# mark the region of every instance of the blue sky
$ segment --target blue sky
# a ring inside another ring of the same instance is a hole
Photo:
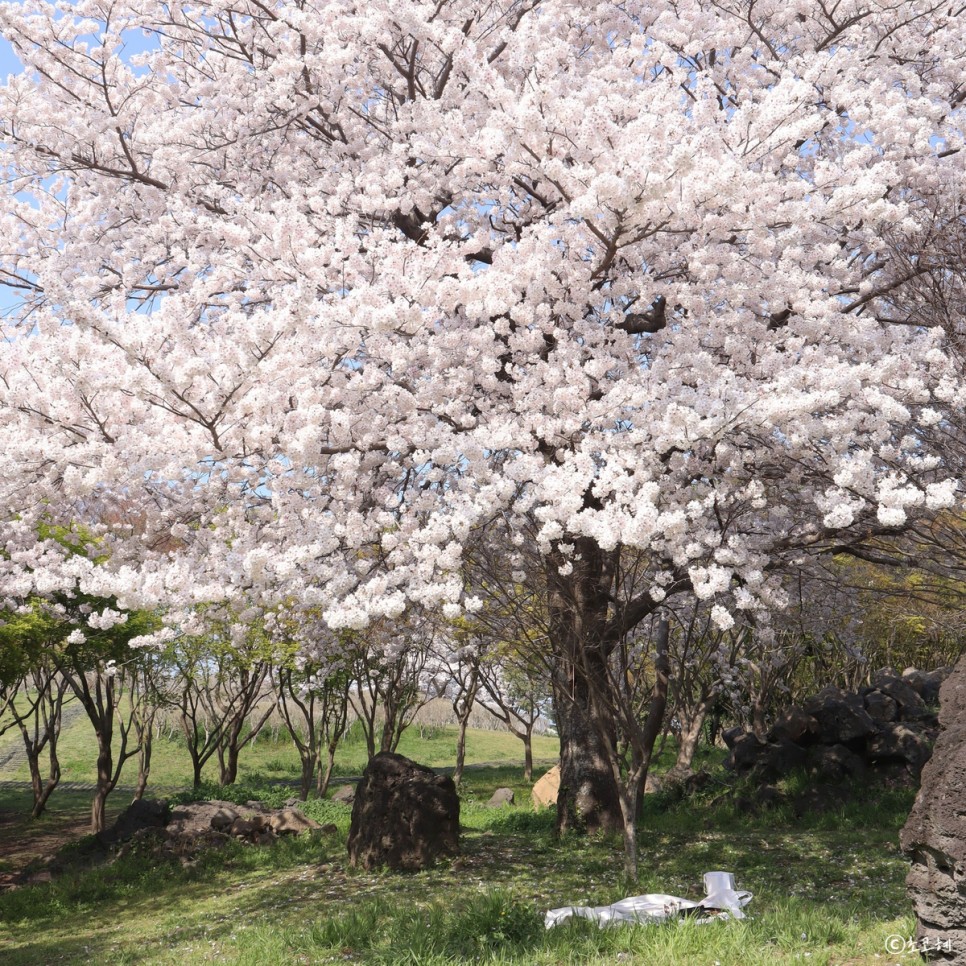
[[[0,82],[9,74],[19,71],[21,66],[19,61],[14,55],[10,46],[6,40],[0,37]]]

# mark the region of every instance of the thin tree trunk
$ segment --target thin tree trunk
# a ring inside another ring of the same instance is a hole
[[[636,883],[639,875],[637,832],[636,824],[640,806],[643,781],[641,775],[636,775],[632,778],[628,777],[628,783],[620,797],[621,808],[624,824],[623,834],[624,854],[624,874],[628,883]]]
[[[319,798],[323,798],[327,792],[334,768],[334,763],[337,745],[336,741],[328,745],[326,766],[323,773],[323,769],[319,768],[319,783],[317,787],[317,794]]]
[[[316,756],[313,752],[301,753],[301,766],[300,801],[307,801],[312,782],[314,776]]]
[[[203,764],[200,759],[200,757],[192,751],[190,755],[192,763],[192,767],[193,775],[192,784],[195,789],[199,788],[202,782],[202,774]]]
[[[142,736],[142,743],[138,759],[138,777],[133,800],[140,800],[143,796],[146,789],[150,772],[153,744],[153,730],[149,727]]]
[[[58,784],[61,776],[60,766],[55,754],[52,751],[48,779],[41,789],[39,796],[35,788],[34,794],[34,802],[31,812],[31,818],[39,818],[44,811],[49,798]]]
[[[755,699],[753,706],[753,716],[752,725],[753,731],[757,737],[764,741],[768,728],[765,718],[764,698],[762,694],[758,694]]]
[[[693,711],[689,719],[682,727],[676,760],[673,770],[677,773],[684,775],[692,771],[693,762],[703,729],[709,706],[705,703],[701,703]]]
[[[105,746],[103,734],[98,734],[99,751],[97,761],[97,781],[91,811],[91,834],[96,834],[105,830],[106,800],[113,788],[113,763],[110,746]]]
[[[237,778],[239,754],[239,750],[236,744],[232,743],[227,748],[222,750],[219,754],[220,774],[220,785],[227,786],[234,784]]]
[[[462,718],[459,723],[459,726],[456,749],[456,761],[453,776],[454,783],[459,786],[462,780],[465,762],[466,746],[466,735],[468,722],[468,718]]]

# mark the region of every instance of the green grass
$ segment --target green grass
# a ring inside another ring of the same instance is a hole
[[[300,775],[300,763],[294,746],[283,731],[275,742],[267,730],[240,753],[239,780],[292,780]],[[91,725],[85,716],[80,716],[63,730],[58,747],[63,781],[91,783],[96,779],[96,753]],[[457,728],[453,727],[419,728],[413,725],[401,737],[399,752],[432,767],[451,767],[455,761]],[[174,788],[190,785],[192,778],[190,762],[181,737],[163,737],[154,740],[150,784],[157,787]],[[467,760],[478,762],[522,762],[523,744],[510,733],[470,729],[467,738]],[[366,746],[360,729],[353,728],[337,753],[335,775],[360,775],[367,761]],[[556,760],[559,748],[557,738],[538,736],[534,738],[534,755],[539,760]],[[0,781],[30,781],[26,763],[14,768],[0,768]],[[121,784],[133,786],[137,776],[137,759],[129,759],[121,776]],[[0,759],[21,740],[18,734],[9,733],[0,738]],[[212,758],[205,766],[203,777],[210,782],[218,779],[218,759]]]
[[[104,868],[86,866],[79,848],[77,865],[50,882],[0,895],[0,948],[5,966],[64,963],[235,964],[363,963],[382,964],[555,964],[614,963],[665,964],[885,964],[914,959],[886,955],[885,941],[891,934],[910,935],[913,924],[903,885],[906,866],[897,849],[897,833],[912,802],[911,791],[871,793],[832,813],[799,820],[785,807],[751,816],[740,815],[715,785],[700,797],[680,803],[660,795],[648,796],[641,826],[641,874],[637,883],[622,882],[621,843],[607,838],[555,840],[550,812],[536,814],[526,805],[497,810],[481,805],[500,784],[526,791],[519,768],[505,767],[468,772],[462,809],[463,855],[417,874],[367,873],[348,868],[345,851],[350,809],[333,802],[308,802],[308,811],[338,827],[338,834],[315,839],[285,840],[265,848],[237,845],[209,854],[192,867],[135,854]],[[606,904],[627,895],[652,891],[698,898],[702,873],[710,869],[732,870],[740,886],[756,893],[745,922],[626,927],[602,930],[585,921],[545,931],[543,911],[565,904]],[[8,793],[0,793],[0,812],[16,805]],[[242,797],[259,790],[251,785],[228,793]],[[282,793],[262,788],[263,800]]]

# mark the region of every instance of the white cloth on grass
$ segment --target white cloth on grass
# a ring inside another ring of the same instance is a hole
[[[742,909],[752,898],[751,892],[728,889],[719,889],[698,902],[664,894],[648,894],[626,898],[608,906],[569,906],[548,911],[545,916],[545,925],[548,929],[574,918],[586,918],[597,922],[602,927],[627,923],[645,924],[662,922],[668,919],[696,916],[698,922],[708,922],[718,919],[745,919]],[[702,916],[698,910],[709,912],[708,916]]]

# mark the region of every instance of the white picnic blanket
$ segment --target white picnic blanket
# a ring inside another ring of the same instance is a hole
[[[549,929],[574,917],[584,918],[597,921],[601,927],[626,923],[654,923],[685,916],[695,916],[697,922],[709,922],[718,919],[745,919],[742,909],[753,897],[751,892],[727,890],[696,902],[665,894],[648,894],[626,898],[610,905],[602,906],[569,906],[548,911],[545,916],[545,927]],[[706,910],[708,914],[703,916],[698,910]]]

